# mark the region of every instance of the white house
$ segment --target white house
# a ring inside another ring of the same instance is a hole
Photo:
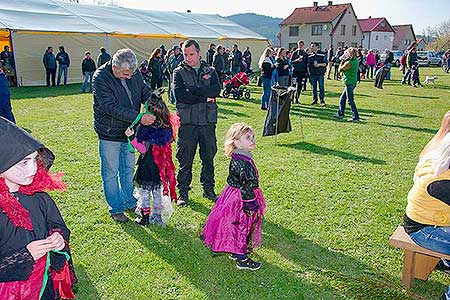
[[[392,50],[395,30],[384,17],[378,18],[374,18],[370,17],[366,19],[358,19],[361,28],[363,32],[363,38],[362,47],[365,49],[376,49],[382,51],[386,49]]]

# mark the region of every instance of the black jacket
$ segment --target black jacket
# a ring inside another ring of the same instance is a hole
[[[207,53],[206,54],[206,61],[211,67],[213,64],[213,56],[215,55],[216,51],[211,49],[208,49]]]
[[[46,51],[46,52],[43,57],[43,63],[45,68],[48,69],[56,69],[57,67],[56,63],[56,59],[53,53],[50,53]]]
[[[305,50],[298,50],[298,49],[292,53],[291,61],[294,61],[301,57],[302,57],[302,60],[297,62],[293,62],[294,72],[307,72],[308,60],[308,55]]]
[[[70,60],[69,56],[67,52],[59,52],[56,56],[56,60],[58,61],[59,65],[66,65],[68,68],[70,65]]]
[[[324,53],[320,51],[317,51],[317,53],[312,53],[308,58],[308,63],[309,71],[310,75],[324,75],[326,71],[326,67],[322,66],[320,67],[316,67],[314,66],[314,62],[321,63],[327,63],[327,61]]]
[[[218,52],[216,52],[213,57],[212,64],[218,74],[222,74],[225,68],[225,61],[223,55],[222,55]]]
[[[88,59],[84,58],[82,62],[82,74],[84,75],[85,72],[94,72],[96,70],[96,66],[94,61],[91,57],[91,59]]]
[[[120,80],[115,77],[112,70],[112,62],[110,61],[97,69],[93,77],[93,93],[94,101],[93,105],[94,115],[94,128],[99,138],[104,140],[125,142],[127,139],[124,133],[127,128],[135,119],[140,111],[141,105],[151,98],[152,92],[149,86],[144,82],[140,72],[135,72],[130,79],[125,81],[132,95],[132,99],[129,98],[125,89],[122,85]]]
[[[235,53],[233,50],[232,55],[232,66],[237,67],[239,66],[240,67],[242,63],[242,52],[240,50],[236,50]]]
[[[288,65],[289,67],[289,62],[287,58],[284,59],[278,58],[276,61],[278,64],[277,68],[278,76],[289,76],[289,70],[291,68],[286,68],[285,70],[285,66]]]
[[[217,73],[214,68],[209,66],[206,62],[202,61],[198,72],[183,61],[181,65],[174,70],[174,90],[176,101],[176,108],[182,124],[201,125],[206,125],[209,123],[216,123],[218,110],[217,103],[213,102],[207,102],[207,98],[215,98],[219,96],[221,88]]]

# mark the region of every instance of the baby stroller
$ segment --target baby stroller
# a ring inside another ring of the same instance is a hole
[[[246,87],[249,83],[249,79],[247,74],[244,72],[240,72],[234,76],[230,79],[225,79],[223,83],[224,83],[223,98],[227,98],[231,95],[232,95],[234,99],[239,99],[243,97],[246,99],[250,99],[251,93],[250,95],[250,90]]]

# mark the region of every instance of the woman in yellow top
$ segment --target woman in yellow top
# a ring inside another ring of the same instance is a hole
[[[427,144],[420,155],[420,158],[415,170],[414,179],[414,184],[408,195],[408,202],[404,219],[404,228],[414,242],[422,247],[445,254],[450,255],[450,143],[450,111],[444,116],[440,129],[433,139]],[[443,300],[450,300],[450,286],[441,298]],[[440,267],[450,270],[450,267],[447,261],[440,261]]]

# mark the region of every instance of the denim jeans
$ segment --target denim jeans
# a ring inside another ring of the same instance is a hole
[[[262,77],[263,91],[263,93],[261,101],[261,108],[266,109],[267,109],[269,104],[271,93],[271,79]]]
[[[136,204],[136,200],[133,195],[133,177],[135,161],[135,155],[129,151],[127,142],[118,142],[99,139],[99,152],[101,167],[101,175],[105,197],[109,207],[110,214],[122,213],[125,209],[134,207]]]
[[[85,72],[83,76],[83,82],[81,87],[81,91],[84,92],[85,92],[85,90],[89,79],[89,92],[92,92],[92,82],[93,72]]]
[[[68,69],[67,65],[61,65],[61,64],[59,65],[57,81],[57,85],[59,85],[61,81],[61,77],[64,72],[64,85],[68,84],[67,83],[67,77]]]
[[[344,118],[345,113],[345,109],[347,100],[352,110],[353,116],[352,115],[353,120],[358,120],[359,118],[358,110],[357,109],[354,100],[354,90],[356,86],[353,84],[349,84],[351,85],[346,85],[342,94],[341,95],[340,99],[340,103],[337,115]]]
[[[310,76],[310,80],[312,87],[313,102],[317,102],[318,98],[317,97],[317,84],[319,84],[319,94],[320,102],[323,103],[324,103],[324,75],[315,75],[311,74]]]
[[[427,249],[448,255],[450,255],[450,227],[442,227],[426,226],[420,230],[411,234],[410,235],[411,239],[417,244]],[[448,299],[450,299],[450,285],[445,292]]]
[[[411,77],[411,69],[409,68],[407,68],[407,70],[405,74],[401,83],[404,84],[406,84],[407,81],[408,85],[410,85]]]

